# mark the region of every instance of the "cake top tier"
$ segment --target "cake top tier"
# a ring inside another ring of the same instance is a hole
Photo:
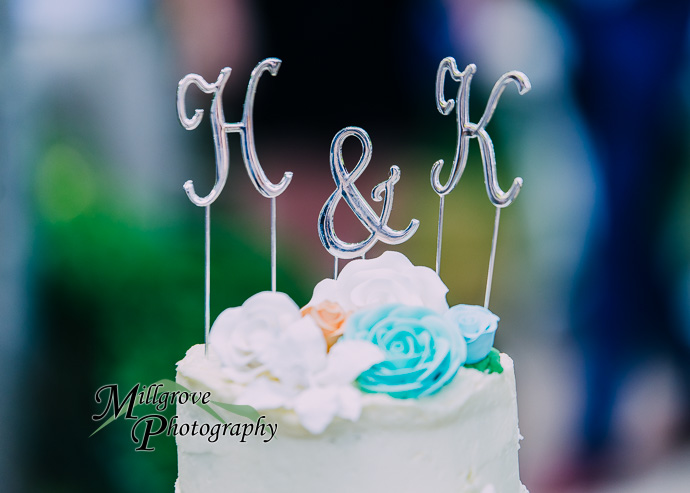
[[[413,265],[402,253],[386,252],[377,258],[354,260],[345,267],[337,280],[325,279],[316,285],[311,301],[301,309],[287,294],[279,292],[263,292],[250,297],[242,306],[226,309],[216,320],[210,334],[210,355],[233,395],[232,403],[252,406],[258,409],[283,409],[294,411],[303,427],[313,433],[321,433],[335,417],[356,421],[359,417],[364,393],[384,394],[397,399],[418,399],[437,394],[453,381],[461,368],[497,373],[503,372],[497,352],[491,349],[499,318],[482,307],[465,305],[447,306],[445,285],[432,269]]]
[[[444,160],[437,161],[431,169],[431,186],[440,199],[435,270],[414,265],[401,253],[387,252],[375,259],[363,258],[377,241],[396,246],[414,236],[420,222],[413,218],[404,230],[394,230],[387,224],[393,209],[394,187],[402,175],[399,166],[390,167],[390,176],[371,191],[372,200],[382,202],[381,214],[376,214],[354,183],[371,161],[373,145],[365,129],[347,126],[336,134],[330,147],[330,165],[335,188],[324,204],[318,219],[318,233],[324,247],[335,258],[334,277],[317,283],[311,301],[301,310],[288,295],[276,289],[276,198],[289,186],[294,174],[286,171],[279,183],[270,183],[259,162],[253,136],[253,106],[259,80],[265,71],[275,76],[282,62],[274,57],[262,61],[252,70],[241,122],[226,123],[221,98],[232,69],[224,68],[214,84],[193,73],[185,77],[178,84],[178,114],[183,127],[191,131],[200,124],[204,112],[198,108],[190,119],[184,106],[188,88],[193,86],[212,96],[210,120],[216,153],[216,183],[208,196],[198,196],[190,179],[183,187],[193,204],[206,208],[206,355],[218,364],[230,388],[239,389],[234,402],[264,409],[280,408],[294,412],[302,426],[312,433],[322,433],[335,417],[356,421],[360,416],[364,393],[385,394],[388,398],[417,399],[434,395],[453,382],[461,368],[501,373],[501,359],[492,347],[499,318],[488,310],[501,209],[511,204],[521,190],[522,178],[516,178],[505,193],[498,183],[493,143],[486,129],[506,87],[513,81],[522,95],[530,89],[529,79],[519,71],[505,73],[495,84],[479,122],[469,121],[469,90],[476,67],[471,63],[461,73],[452,57],[440,61],[436,83],[436,105],[443,115],[457,112],[458,135],[456,153],[447,183],[441,184],[440,175]],[[262,196],[271,199],[271,291],[256,294],[239,306],[222,311],[210,330],[210,205],[218,198],[229,176],[228,133],[239,133],[244,163],[252,184]],[[474,138],[479,142],[487,194],[496,212],[484,307],[465,305],[448,306],[446,295],[448,289],[439,277],[445,196],[458,184],[467,163],[469,141]],[[352,244],[337,237],[334,222],[335,209],[343,199],[370,234],[361,241]],[[351,171],[346,169],[341,148],[348,137],[355,137],[362,145],[362,155]],[[447,74],[460,85],[456,99],[446,100],[444,92]],[[338,259],[356,259],[347,265],[338,274]]]

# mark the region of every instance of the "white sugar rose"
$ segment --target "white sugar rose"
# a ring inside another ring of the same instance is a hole
[[[310,376],[314,372],[325,366],[327,357],[327,345],[321,330],[311,318],[301,318],[284,329],[281,334],[265,347],[259,356],[274,377],[285,385],[296,388],[307,387],[310,383]]]
[[[249,405],[257,409],[270,409],[281,408],[294,410],[302,426],[313,434],[322,433],[335,417],[354,421],[358,419],[362,410],[361,392],[352,386],[352,382],[364,371],[383,360],[383,352],[372,343],[365,341],[338,341],[330,352],[326,353],[326,342],[318,326],[309,318],[305,318],[300,322],[291,324],[275,342],[267,348],[266,361],[271,373],[278,379],[273,379],[263,376],[249,383],[238,396],[236,404]]]
[[[262,375],[269,375],[264,355],[273,342],[277,340],[285,328],[302,319],[299,307],[288,295],[278,292],[261,292],[249,298],[240,307],[228,308],[219,315],[212,327],[209,337],[210,346],[219,356],[224,374],[237,383],[247,383]]]
[[[413,265],[402,253],[391,251],[387,251],[377,258],[355,260],[347,264],[339,275],[337,280],[326,279],[317,284],[308,306],[313,306],[325,301],[335,302],[348,311],[352,311],[394,303],[412,306],[424,306],[440,313],[448,309],[446,298],[448,289],[435,272],[427,267]]]
[[[352,382],[364,371],[383,360],[383,354],[375,345],[365,341],[344,341],[334,344],[329,354],[322,330],[312,317],[303,317],[297,305],[284,293],[262,292],[249,298],[242,306],[225,310],[215,321],[209,336],[211,349],[220,356],[222,372],[235,382],[243,385],[234,404],[246,404],[262,410],[280,408],[294,410],[303,426],[312,433],[321,433],[335,417],[355,421],[361,411],[361,393],[352,386]]]

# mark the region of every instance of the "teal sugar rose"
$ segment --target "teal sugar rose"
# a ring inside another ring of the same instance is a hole
[[[461,304],[452,307],[444,314],[444,318],[450,322],[454,327],[458,327],[467,344],[467,363],[472,364],[480,361],[488,355],[493,345],[496,332],[500,318],[487,309],[483,307],[475,305],[465,305]]]
[[[451,381],[460,367],[465,363],[467,351],[466,343],[458,330],[434,310],[423,307],[395,304],[357,312],[348,319],[343,338],[369,341],[378,346],[385,353],[385,360],[373,366],[358,377],[357,381],[363,392],[386,393],[396,398],[415,398],[433,394]]]

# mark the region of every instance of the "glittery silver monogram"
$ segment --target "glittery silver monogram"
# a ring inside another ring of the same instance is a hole
[[[456,110],[458,129],[458,135],[456,152],[448,181],[443,185],[440,180],[440,174],[445,161],[439,160],[434,164],[431,174],[431,186],[440,197],[436,263],[436,272],[440,274],[440,266],[443,220],[444,197],[453,190],[459,181],[466,166],[470,139],[475,137],[479,143],[483,165],[484,179],[488,198],[496,208],[496,214],[485,300],[485,306],[488,308],[500,214],[500,209],[511,204],[518,194],[523,184],[522,178],[516,177],[506,193],[499,186],[497,175],[494,147],[486,128],[492,117],[501,96],[506,86],[513,82],[517,85],[519,94],[524,94],[531,89],[530,81],[524,73],[517,71],[511,71],[501,76],[494,86],[481,119],[476,124],[469,121],[469,104],[470,84],[477,67],[473,64],[468,65],[462,73],[458,69],[455,59],[448,57],[441,61],[437,72],[436,87],[436,103],[438,111],[444,115]],[[453,100],[445,100],[444,87],[446,74],[450,74],[453,80],[460,83],[457,98]]]
[[[372,144],[368,133],[359,127],[347,127],[338,132],[332,141],[330,155],[331,171],[337,188],[327,200],[320,213],[318,223],[319,236],[326,250],[337,259],[351,259],[365,254],[379,240],[390,245],[403,243],[415,233],[420,222],[413,218],[405,230],[394,230],[387,225],[393,207],[394,186],[400,179],[400,169],[396,166],[390,167],[390,177],[372,190],[372,199],[377,202],[384,201],[380,217],[374,212],[357,188],[354,183],[366,168],[372,156]],[[369,238],[357,243],[348,243],[338,238],[335,232],[333,221],[335,210],[341,199],[345,200],[360,221],[370,232]],[[342,153],[343,142],[350,136],[354,136],[361,142],[363,150],[359,160],[351,173],[345,169]]]
[[[199,74],[189,74],[179,81],[177,93],[177,108],[179,120],[185,129],[192,130],[199,126],[205,111],[197,108],[190,119],[187,115],[185,101],[188,88],[193,84],[204,93],[213,95],[210,118],[215,150],[216,168],[216,179],[213,189],[204,197],[197,195],[192,179],[185,182],[184,189],[192,203],[205,209],[205,332],[207,341],[210,328],[210,206],[220,195],[227,181],[229,170],[229,146],[226,134],[239,132],[244,163],[251,181],[260,194],[271,199],[271,280],[272,290],[276,292],[276,197],[285,191],[293,176],[292,172],[285,172],[279,183],[274,184],[266,176],[260,164],[255,147],[253,125],[253,108],[258,82],[263,73],[267,71],[275,77],[282,61],[276,58],[269,58],[260,62],[252,71],[246,94],[242,121],[231,123],[225,121],[223,109],[223,92],[231,73],[231,68],[227,67],[222,69],[215,83],[209,83]]]
[[[224,134],[231,133],[240,133],[243,160],[249,176],[254,186],[264,197],[271,198],[278,196],[286,189],[292,178],[292,172],[285,172],[280,182],[276,185],[269,181],[263,170],[256,153],[253,128],[253,108],[258,82],[262,74],[267,71],[273,76],[277,74],[281,61],[276,58],[268,58],[259,63],[252,72],[246,93],[243,116],[241,122],[229,123],[225,122],[222,99],[224,90],[231,72],[229,67],[222,69],[216,83],[210,84],[200,75],[190,74],[181,79],[178,86],[177,108],[180,121],[187,130],[195,129],[201,121],[204,111],[196,108],[193,118],[186,117],[185,98],[188,87],[193,84],[205,93],[214,95],[211,107],[211,124],[216,152],[216,182],[211,192],[205,197],[200,197],[195,191],[192,180],[185,182],[184,188],[191,201],[197,206],[205,206],[214,202],[222,191],[228,177],[229,161],[229,148],[227,139]]]
[[[530,81],[524,73],[517,71],[512,71],[505,74],[497,81],[491,93],[485,111],[477,124],[469,122],[469,102],[470,84],[477,67],[473,64],[468,65],[463,72],[459,72],[455,60],[451,57],[447,57],[439,65],[436,83],[436,101],[439,112],[446,116],[456,107],[458,127],[458,136],[456,153],[448,182],[444,186],[440,182],[440,174],[444,163],[441,159],[434,164],[431,175],[432,187],[440,197],[452,191],[459,181],[467,162],[469,138],[478,138],[483,164],[485,183],[490,201],[497,207],[506,207],[516,198],[522,185],[522,178],[515,178],[509,190],[505,193],[500,187],[497,179],[495,154],[492,141],[486,129],[505,87],[512,81],[518,86],[518,92],[522,95],[531,89]],[[443,91],[446,73],[449,73],[452,79],[460,82],[457,99],[446,101]]]

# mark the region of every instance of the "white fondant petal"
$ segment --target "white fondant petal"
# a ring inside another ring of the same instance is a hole
[[[245,310],[250,313],[254,311],[262,313],[266,313],[269,306],[271,312],[279,317],[292,317],[296,318],[300,316],[298,305],[286,294],[282,292],[263,291],[256,294],[246,300],[242,305]]]
[[[259,360],[280,380],[290,385],[303,387],[308,385],[312,374],[323,369],[326,365],[327,346],[321,330],[310,317],[304,317],[291,324],[271,343],[262,348],[257,354]]]
[[[233,328],[237,319],[241,316],[241,307],[235,307],[224,310],[216,319],[210,331],[209,340],[221,359],[223,359],[222,350],[229,345],[233,332]]]
[[[234,404],[243,405],[249,405],[257,409],[264,409],[289,408],[297,393],[295,390],[276,381],[265,378],[258,378],[248,384],[238,396]]]
[[[339,402],[337,416],[354,422],[358,420],[361,414],[362,406],[362,392],[349,385],[338,387],[338,404]]]
[[[297,305],[287,294],[279,292],[261,292],[247,299],[241,307],[229,308],[222,312],[214,323],[209,336],[209,341],[212,349],[219,357],[224,374],[237,383],[246,383],[267,372],[264,362],[258,356],[278,339],[287,326],[301,319],[301,314]]]
[[[373,365],[382,361],[385,359],[383,352],[374,344],[368,341],[356,340],[341,340],[334,345],[328,355],[326,367],[323,371],[315,375],[315,383],[322,385],[348,385],[352,382],[363,372],[367,370]]]
[[[327,387],[312,387],[299,394],[294,403],[294,410],[305,429],[314,434],[319,434],[323,432],[331,422],[338,412],[339,403],[337,391],[333,388]]]
[[[338,290],[338,286],[337,281],[331,279],[324,279],[315,286],[312,297],[307,306],[313,306],[325,301],[338,302],[340,297]]]
[[[449,307],[446,297],[449,290],[448,288],[439,277],[434,270],[423,266],[419,266],[415,267],[416,280],[421,283],[424,287],[422,291],[422,295],[424,299],[424,305],[440,313],[446,311]]]
[[[253,368],[245,367],[238,371],[234,366],[225,366],[221,368],[221,371],[226,378],[233,382],[243,384],[247,384],[262,375],[266,375],[268,371],[266,367],[262,365]]]
[[[353,260],[344,267],[336,280],[328,279],[322,281],[315,287],[313,297],[309,304],[313,305],[326,300],[337,303],[347,311],[354,311],[390,303],[398,303],[414,306],[425,306],[440,313],[449,308],[445,297],[448,289],[434,271],[426,267],[414,266],[401,252],[387,251],[377,258]]]

